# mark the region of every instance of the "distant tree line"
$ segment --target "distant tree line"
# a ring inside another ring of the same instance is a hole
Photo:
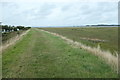
[[[85,25],[88,26],[120,26],[120,25],[111,25],[103,24],[99,24],[97,25]]]
[[[14,26],[6,25],[0,25],[1,28],[2,26],[2,32],[9,32],[22,30],[27,30],[31,28],[31,27],[18,26]]]

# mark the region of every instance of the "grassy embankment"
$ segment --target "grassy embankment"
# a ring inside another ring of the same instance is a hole
[[[10,32],[2,33],[2,43],[4,44],[5,43],[10,39],[14,37],[23,33],[25,31],[12,31],[14,32]]]
[[[92,78],[99,77],[105,78],[109,77],[114,78],[112,77],[117,77],[117,75],[105,62],[101,60],[97,57],[82,49],[74,48],[67,44],[60,38],[47,33],[41,31],[36,29],[31,29],[31,30],[27,35],[23,37],[23,39],[17,42],[16,45],[10,47],[5,51],[3,53],[3,66],[2,64],[3,70],[3,78],[7,77],[12,78],[44,78],[42,77],[53,78],[75,78],[79,77],[80,78],[85,78],[90,77]]]
[[[86,45],[94,47],[97,47],[98,45],[99,44],[101,48],[101,49],[107,51],[105,50],[112,52],[110,53],[116,53],[114,52],[118,51],[118,28],[116,27],[104,27],[88,28],[82,28],[84,27],[80,28],[73,28],[67,27],[69,28],[41,28],[44,30],[51,31],[49,32],[54,32],[67,37],[68,38],[69,38],[75,41],[81,42]],[[115,55],[117,54],[113,54]]]

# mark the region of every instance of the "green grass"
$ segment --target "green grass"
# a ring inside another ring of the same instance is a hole
[[[3,74],[3,78],[45,78],[97,78],[112,78],[117,77],[117,74],[103,61],[97,57],[88,52],[81,49],[76,48],[72,48],[71,46],[66,43],[60,38],[47,33],[43,32],[38,29],[31,29],[31,30],[28,34],[23,37],[23,39],[17,42],[16,45],[10,47],[5,51],[3,53],[3,66],[2,64],[3,70],[2,68]]]
[[[76,28],[69,27],[67,28],[42,28],[42,29],[53,32],[60,34],[69,38],[75,41],[81,42],[85,44],[93,47],[97,47],[99,43],[103,51],[104,50],[108,50],[112,52],[113,53],[115,52],[113,51],[118,51],[118,27],[101,27],[91,28],[89,27],[85,28],[81,27],[81,28],[76,27]],[[82,37],[94,39],[97,39],[95,38],[102,40],[106,40],[106,42],[97,42],[88,40],[84,40],[80,38]]]

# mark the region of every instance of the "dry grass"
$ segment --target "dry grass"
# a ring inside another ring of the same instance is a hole
[[[79,42],[75,41],[74,41],[63,36],[56,33],[51,32],[43,30],[40,30],[46,32],[59,37],[66,41],[66,42],[74,47],[79,48],[81,48],[88,51],[101,58],[102,59],[104,59],[110,66],[111,64],[111,67],[117,71],[118,71],[118,54],[116,51],[116,56],[112,55],[109,51],[105,51],[101,50],[100,46],[98,45],[97,49],[96,47],[93,47],[87,46]]]
[[[9,41],[8,39],[6,43],[2,44],[0,51],[0,52],[4,50],[10,46],[16,43],[16,41],[20,40],[22,37],[23,36],[29,32],[31,30],[28,30],[26,31],[21,34],[9,39]]]
[[[97,45],[100,44],[101,50],[106,50],[104,51],[109,50],[113,55],[117,55],[113,53],[115,53],[116,50],[118,53],[118,27],[93,27],[95,28],[87,27],[88,28],[84,27],[65,27],[63,28],[41,28],[41,29],[52,32],[57,33],[66,37],[74,41],[77,41],[84,44],[90,46],[95,47],[99,46]]]

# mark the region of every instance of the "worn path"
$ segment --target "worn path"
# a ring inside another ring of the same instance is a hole
[[[73,48],[63,40],[62,39],[58,37],[42,31],[38,29],[35,29],[33,28],[20,40],[14,45],[10,47],[3,52],[3,66],[2,64],[3,70],[3,77],[6,78],[6,77],[11,78],[46,78],[44,77],[51,78],[71,78],[69,77],[76,78],[81,78],[92,77],[90,78],[99,77],[117,77],[117,75],[105,62],[101,60],[97,57],[82,49],[74,48]]]

